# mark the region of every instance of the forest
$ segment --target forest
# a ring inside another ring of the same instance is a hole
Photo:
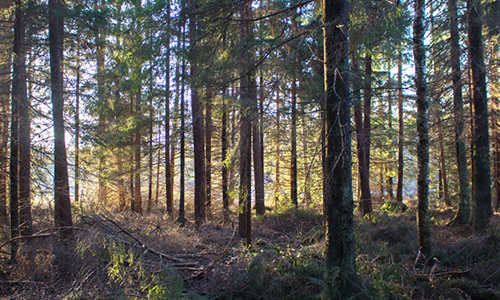
[[[491,0],[113,0],[1,0],[0,13],[0,299],[500,299],[500,0]]]

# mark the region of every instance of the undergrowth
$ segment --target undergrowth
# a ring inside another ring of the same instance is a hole
[[[21,245],[17,264],[9,265],[6,258],[0,270],[0,296],[6,299],[261,299],[346,299],[337,280],[327,279],[324,258],[325,245],[321,214],[313,210],[287,209],[254,219],[254,244],[248,248],[237,236],[231,225],[213,221],[200,230],[189,226],[181,228],[172,220],[165,219],[163,215],[142,217],[123,214],[113,216],[124,228],[155,248],[172,255],[182,255],[197,263],[192,267],[180,268],[137,245],[137,241],[119,231],[109,231],[110,227],[82,223],[77,226],[71,262],[73,272],[65,282],[60,282],[54,277],[53,254],[52,250],[57,244],[51,239],[35,239],[30,243]],[[428,258],[418,252],[417,231],[414,208],[410,207],[404,212],[402,206],[389,205],[365,218],[356,215],[356,245],[358,274],[357,291],[351,299],[500,299],[500,218],[495,216],[488,231],[481,234],[466,226],[442,226],[454,217],[451,210],[436,210],[433,214],[432,224],[433,252]]]

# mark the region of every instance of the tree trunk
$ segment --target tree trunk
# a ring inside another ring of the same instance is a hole
[[[281,127],[280,120],[281,114],[280,109],[280,95],[279,86],[278,84],[276,94],[276,126],[275,145],[276,149],[275,156],[275,179],[274,192],[275,198],[274,203],[276,208],[279,202],[280,196],[279,198],[281,185],[280,180],[280,161],[281,151],[280,147]]]
[[[26,38],[25,8],[20,0],[16,0],[15,5],[14,34],[14,55],[13,68],[12,91],[11,116],[10,151],[10,206],[11,228],[11,239],[20,235],[19,205],[20,207],[19,182],[19,140],[20,136],[19,129],[19,107],[21,102],[27,101],[27,97],[26,52],[25,48]],[[11,243],[11,261],[15,261],[18,247],[18,242]]]
[[[230,148],[234,147],[236,143],[236,136],[237,128],[236,124],[237,118],[237,114],[235,105],[233,105],[229,116],[230,124]],[[236,166],[235,159],[230,162],[228,173],[229,191],[234,192],[236,191],[236,177],[235,164]],[[231,194],[237,194],[235,193],[230,193],[229,197],[229,201],[230,205],[234,204],[235,198],[234,196],[231,196]],[[231,89],[230,95],[234,98],[236,97],[236,94],[234,86]]]
[[[468,29],[469,63],[471,68],[473,88],[472,91],[472,104],[474,108],[473,123],[474,152],[473,163],[473,191],[471,215],[469,223],[477,230],[484,230],[492,217],[491,190],[489,137],[488,104],[486,92],[486,72],[484,63],[482,31],[482,12],[481,1],[477,0],[467,0],[468,20]]]
[[[9,160],[8,162],[9,151],[9,121],[7,117],[11,113],[9,108],[11,89],[10,91],[12,53],[11,48],[13,41],[12,28],[9,26],[0,26],[0,35],[10,42],[0,45],[0,114],[4,116],[4,118],[0,123],[0,222],[3,223],[8,221],[7,205],[8,191],[7,186],[8,171]],[[0,9],[10,9],[14,4],[14,0],[8,0],[0,4]],[[6,14],[2,16],[1,21],[8,22],[12,22],[13,14]]]
[[[325,94],[325,122],[326,144],[324,168],[325,181],[324,188],[324,203],[326,222],[326,259],[327,275],[332,281],[343,284],[345,288],[340,291],[353,292],[357,282],[355,258],[354,229],[352,188],[350,109],[349,88],[348,33],[348,13],[346,0],[324,0],[324,28]]]
[[[185,224],[185,108],[184,103],[185,87],[184,83],[185,73],[185,63],[184,59],[181,59],[181,65],[180,100],[180,163],[179,204],[179,215],[178,220],[182,228]],[[182,37],[182,49],[186,48],[185,47],[185,41],[184,22],[180,22],[179,26]]]
[[[210,219],[212,215],[212,196],[211,198],[212,190],[212,143],[212,106],[211,99],[212,95],[209,93],[205,107],[206,111],[205,120],[205,162],[206,167],[205,171],[206,181],[206,214]]]
[[[500,138],[500,134],[498,131],[496,134],[495,140],[494,165],[495,186],[496,198],[496,205],[495,210],[498,211],[500,210]],[[497,126],[497,131],[498,129],[498,124]]]
[[[361,83],[359,79],[358,80],[360,73],[358,60],[354,56],[352,59],[352,67],[355,80],[354,79],[352,83],[353,87],[353,95],[352,104],[354,112],[354,121],[356,136],[357,151],[358,165],[357,188],[357,199],[358,203],[361,203],[361,199],[363,199],[362,188],[362,184],[366,179],[366,175],[364,171],[364,160],[365,156],[362,155],[363,151],[363,119],[361,88]]]
[[[429,255],[431,250],[431,238],[428,212],[429,180],[429,145],[428,122],[428,109],[429,105],[428,98],[427,85],[425,75],[425,52],[424,39],[425,29],[424,25],[425,13],[425,0],[415,0],[415,16],[413,28],[414,35],[413,37],[414,47],[415,73],[416,100],[417,106],[417,125],[418,143],[417,147],[418,165],[418,176],[417,180],[418,198],[418,207],[417,214],[419,245],[420,251],[425,255]]]
[[[198,67],[194,52],[190,52],[190,59],[191,71],[190,73],[192,85],[191,86],[191,92],[193,128],[194,159],[195,179],[194,203],[195,209],[195,222],[197,226],[201,226],[205,221],[206,190],[205,181],[205,163],[204,142],[203,115],[198,88],[196,82],[198,74]],[[190,17],[189,28],[189,34],[191,50],[196,47],[197,41],[197,27],[196,0],[189,0]]]
[[[366,76],[364,84],[364,109],[362,110],[360,97],[354,100],[354,112],[356,131],[358,158],[359,175],[361,194],[359,201],[363,216],[372,212],[370,182],[369,162],[366,160],[369,160],[369,144],[371,104],[371,58],[368,54],[365,59],[365,76]],[[354,70],[358,70],[358,65],[356,61],[354,61]],[[359,87],[355,89],[356,95],[359,95]],[[363,114],[364,116],[364,123],[363,120]]]
[[[264,168],[263,164],[262,139],[262,115],[261,111],[262,100],[263,95],[262,90],[262,85],[260,85],[260,96],[259,97],[260,105],[257,104],[257,87],[253,86],[255,96],[254,97],[255,101],[253,107],[252,127],[253,151],[254,174],[255,182],[255,207],[257,215],[265,215],[264,184]],[[262,83],[262,75],[260,78],[260,83]]]
[[[402,54],[399,50],[398,57],[398,67],[397,82],[397,86],[398,94],[397,92],[398,104],[398,176],[397,185],[396,200],[399,204],[403,202],[403,190],[404,156],[404,119],[403,94],[402,71]]]
[[[170,147],[171,143],[170,128],[170,99],[171,95],[170,88],[170,56],[171,52],[170,45],[170,30],[167,34],[167,38],[165,43],[167,52],[165,56],[165,126],[165,171],[166,205],[167,214],[171,217],[173,217],[174,208],[173,201],[174,196],[173,193],[173,176],[174,170],[172,167],[174,160],[174,155],[171,155],[171,151]],[[166,2],[167,8],[167,28],[169,28],[171,23],[170,16],[170,0]],[[176,80],[178,80],[178,63],[177,65]]]
[[[438,129],[438,135],[440,151],[440,171],[442,176],[443,190],[444,204],[445,202],[446,207],[451,207],[451,199],[450,199],[448,183],[446,167],[446,160],[444,146],[444,138],[442,124],[442,119],[440,115],[442,113],[438,112],[438,117],[437,121]]]
[[[297,111],[296,107],[297,103],[297,95],[296,97],[297,89],[295,74],[292,79],[292,94],[291,101],[292,99],[291,116],[291,168],[290,174],[291,186],[291,202],[294,207],[298,209],[298,198],[297,191],[298,193],[297,184]]]
[[[64,106],[63,83],[63,38],[64,34],[63,13],[62,5],[59,0],[49,0],[49,38],[51,81],[52,109],[54,128],[54,215],[55,227],[62,228],[59,230],[61,241],[56,247],[54,252],[55,258],[55,263],[58,277],[62,279],[68,278],[71,268],[69,256],[72,251],[70,248],[70,240],[73,234],[72,229],[72,222],[69,185],[67,156],[65,145],[65,131],[63,110]]]
[[[81,75],[80,45],[77,41],[77,54],[76,77],[75,102],[75,136],[74,169],[74,191],[75,203],[79,206],[81,214],[83,212],[83,206],[81,202],[80,195],[80,138],[81,133],[80,130],[80,97]]]
[[[390,72],[391,65],[389,64],[387,69],[388,71],[388,83],[389,87],[388,94],[388,111],[387,115],[388,121],[388,128],[391,140],[390,148],[388,155],[388,160],[389,162],[384,165],[386,170],[385,175],[387,195],[389,201],[394,201],[393,182],[393,172],[392,172],[394,164],[393,163],[393,155],[394,143],[392,138],[393,130],[392,116],[393,102],[393,97],[392,93],[393,83]]]
[[[142,140],[141,127],[138,121],[137,123],[134,135],[134,181],[132,211],[140,214],[143,212],[142,205],[141,182],[141,150]],[[136,92],[135,97],[135,117],[140,119],[141,112],[142,94],[141,83],[139,83],[139,91]]]
[[[363,151],[362,155],[364,155],[364,172],[366,172],[366,181],[362,185],[362,190],[361,209],[364,216],[372,212],[372,205],[370,184],[369,180],[370,176],[370,159],[371,137],[371,103],[372,93],[371,89],[372,75],[372,56],[366,53],[365,60],[365,77],[363,93],[364,93],[363,114],[364,119],[363,122]]]
[[[456,218],[460,224],[466,224],[470,216],[470,189],[469,176],[467,166],[467,158],[464,133],[464,125],[465,127],[462,93],[462,86],[460,58],[460,51],[457,6],[456,0],[448,0],[450,35],[450,53],[451,71],[453,86],[453,112],[455,124],[455,139],[457,160],[457,164],[459,179],[459,206]]]
[[[252,66],[252,55],[249,49],[253,40],[253,24],[250,20],[252,17],[251,4],[251,0],[245,0],[241,3],[240,12],[240,17],[246,21],[240,22],[240,40],[244,48],[240,56],[240,99],[241,103],[240,124],[240,180],[239,203],[238,216],[239,214],[239,234],[246,239],[247,245],[251,245],[251,154],[252,118],[251,114],[253,105],[256,101],[255,84],[252,79],[253,75]]]
[[[150,66],[149,91],[150,95],[149,96],[149,118],[148,122],[149,140],[148,142],[149,146],[148,157],[149,155],[148,164],[148,190],[147,209],[147,213],[150,214],[153,204],[153,165],[154,153],[153,146],[154,124],[154,119],[153,96],[153,77],[152,66]]]
[[[308,143],[309,138],[307,135],[307,124],[305,107],[306,105],[303,100],[301,103],[301,109],[302,121],[301,119],[302,127],[302,143],[303,148],[302,150],[303,154],[302,154],[304,162],[303,164],[304,184],[303,190],[304,194],[304,203],[308,208],[312,200],[311,192],[310,187],[310,168],[312,163],[309,162]]]
[[[222,176],[222,190],[223,212],[223,219],[224,223],[229,222],[229,208],[228,171],[227,153],[228,149],[227,124],[228,115],[227,113],[228,107],[226,103],[226,86],[224,86],[222,90],[222,119],[221,140],[221,144]]]
[[[98,134],[102,137],[106,132],[106,124],[105,113],[106,107],[105,82],[105,52],[104,39],[99,31],[96,38],[96,52],[97,74],[97,95],[99,108],[98,109]],[[103,205],[103,207],[107,207],[107,191],[105,170],[106,166],[106,161],[105,157],[106,153],[106,144],[104,143],[100,145],[98,173],[98,189],[99,203]]]

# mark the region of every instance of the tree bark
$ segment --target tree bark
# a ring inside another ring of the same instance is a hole
[[[484,230],[493,215],[491,201],[490,159],[488,102],[486,92],[486,72],[484,62],[482,31],[482,9],[480,0],[467,0],[468,22],[469,63],[471,67],[473,89],[472,90],[473,120],[473,138],[474,146],[473,169],[473,190],[471,214],[469,223],[477,230]]]
[[[228,170],[227,154],[228,148],[227,125],[228,114],[227,113],[228,107],[226,103],[226,95],[227,91],[225,85],[222,90],[222,119],[221,140],[221,144],[222,176],[222,190],[223,212],[223,221],[228,223],[229,219],[229,193]]]
[[[276,150],[275,155],[275,175],[274,194],[275,198],[274,203],[276,208],[279,201],[280,189],[281,185],[280,178],[280,161],[281,151],[280,146],[281,128],[280,117],[281,119],[280,102],[280,95],[279,86],[278,84],[276,94],[276,123],[275,146]]]
[[[249,49],[251,43],[253,39],[253,23],[250,21],[252,17],[251,4],[251,0],[245,0],[241,3],[240,12],[241,18],[245,20],[240,23],[240,38],[243,48],[240,57],[241,66],[240,67],[240,99],[241,103],[240,124],[240,177],[239,200],[239,207],[238,211],[239,219],[239,233],[241,237],[246,238],[247,245],[251,245],[251,154],[252,118],[252,108],[256,100],[254,90],[255,83],[253,82],[252,59],[252,55]]]
[[[361,209],[364,216],[372,212],[372,205],[370,183],[370,165],[371,131],[371,104],[372,92],[371,88],[372,76],[372,58],[370,54],[365,54],[365,78],[363,91],[364,95],[363,100],[363,135],[362,133],[363,143],[364,167],[364,171],[366,174],[365,183],[362,182],[362,190]]]
[[[387,195],[389,201],[394,201],[393,180],[392,170],[394,165],[393,162],[394,157],[393,156],[394,143],[392,138],[393,130],[393,125],[392,121],[393,117],[392,113],[393,107],[393,96],[392,91],[393,85],[393,81],[390,73],[391,65],[389,64],[387,69],[388,71],[388,83],[389,87],[388,94],[388,111],[387,115],[388,121],[388,127],[390,134],[391,142],[389,151],[388,156],[388,160],[389,162],[384,165],[386,170],[385,175]]]
[[[446,166],[446,161],[444,143],[444,137],[442,125],[442,120],[441,115],[440,117],[441,112],[438,112],[438,117],[437,121],[438,129],[438,134],[440,153],[440,171],[442,176],[443,190],[444,204],[445,202],[446,207],[451,207],[451,201],[449,193],[448,180]]]
[[[80,45],[77,41],[77,54],[76,77],[75,102],[75,138],[74,167],[74,192],[75,202],[80,208],[80,212],[83,213],[83,206],[81,202],[80,195],[80,138],[81,133],[80,124],[80,99],[81,77],[81,68],[80,49]]]
[[[259,111],[262,108],[258,106],[257,101],[257,87],[253,86],[253,90],[254,96],[255,101],[253,105],[252,128],[253,159],[254,167],[255,189],[255,209],[257,215],[265,215],[264,189],[264,173],[263,158],[261,134],[262,127],[261,122],[261,115]],[[255,86],[255,80],[253,81]],[[262,96],[262,93],[259,94]]]
[[[65,143],[64,106],[63,83],[63,42],[64,30],[62,5],[60,0],[49,0],[49,43],[51,82],[52,109],[54,128],[54,218],[55,227],[59,227],[60,241],[56,247],[54,252],[56,269],[58,277],[64,280],[68,278],[71,270],[70,260],[68,258],[72,252],[70,242],[73,235],[69,185],[67,156]]]
[[[106,101],[104,77],[105,67],[105,54],[104,39],[101,32],[98,32],[96,39],[96,52],[97,74],[97,95],[99,107],[98,110],[98,134],[102,137],[106,131],[106,124],[105,113],[106,107],[105,103]],[[106,162],[105,156],[106,148],[105,142],[100,145],[98,173],[98,189],[99,203],[103,205],[103,207],[107,207],[107,191],[105,170]]]
[[[24,46],[26,38],[25,10],[22,1],[16,0],[15,5],[14,33],[13,66],[11,116],[10,147],[10,198],[11,238],[19,237],[20,231],[19,208],[20,205],[19,200],[20,197],[19,192],[19,107],[23,98],[27,99],[26,51]],[[19,244],[16,242],[11,244],[11,261],[15,261]]]
[[[363,216],[372,212],[370,181],[369,157],[370,137],[370,125],[371,103],[371,76],[372,72],[371,67],[371,56],[367,55],[365,58],[365,70],[364,93],[363,110],[361,104],[361,98],[355,99],[354,106],[354,112],[356,131],[358,158],[359,175],[361,194],[359,201]],[[354,90],[357,96],[359,94],[360,86]],[[354,63],[354,70],[358,70],[358,65],[356,61]]]
[[[292,79],[291,116],[291,164],[290,168],[291,194],[291,202],[294,207],[298,208],[297,170],[297,107],[297,98],[296,94],[297,87],[295,74]]]
[[[402,75],[402,54],[400,49],[398,56],[398,65],[397,82],[397,86],[398,94],[397,92],[398,104],[398,175],[396,196],[396,200],[399,204],[403,202],[403,190],[404,156],[404,108]]]
[[[206,214],[210,219],[212,215],[212,194],[212,157],[212,103],[211,94],[209,93],[205,107],[206,111],[205,120],[205,156],[206,168],[205,172],[206,178]]]
[[[205,221],[206,190],[205,173],[204,133],[203,124],[203,113],[199,94],[197,81],[198,71],[198,64],[197,64],[193,49],[196,49],[197,39],[197,27],[196,0],[189,0],[188,2],[190,11],[189,34],[191,51],[190,54],[191,62],[190,60],[191,92],[191,102],[193,125],[194,162],[195,176],[195,190],[194,195],[195,217],[195,222],[197,226],[201,226]]]
[[[173,171],[172,164],[174,161],[174,155],[171,155],[171,151],[170,147],[171,143],[170,128],[170,99],[171,95],[170,88],[170,57],[171,53],[170,44],[171,37],[170,34],[170,30],[168,30],[165,45],[166,45],[165,64],[165,171],[166,205],[167,214],[171,217],[173,217],[174,208],[173,181]],[[167,8],[167,29],[170,29],[171,20],[170,18],[171,6],[170,0],[168,0],[166,4]],[[176,71],[176,76],[178,81],[178,75]]]
[[[181,58],[181,65],[180,100],[180,162],[179,203],[179,213],[178,220],[182,228],[185,224],[185,108],[184,104],[185,100],[184,98],[185,92],[184,77],[185,79],[185,60]],[[184,22],[180,22],[179,27],[182,37],[179,41],[182,40],[182,49],[186,48],[185,47],[185,41]],[[181,8],[181,14],[182,16],[183,5]]]
[[[0,222],[3,223],[8,221],[7,205],[8,191],[7,187],[8,181],[9,151],[9,121],[8,117],[10,113],[9,105],[10,106],[11,85],[12,51],[13,39],[12,28],[9,26],[2,26],[0,29],[0,35],[10,42],[0,45],[0,114],[4,116],[4,118],[0,123]],[[14,4],[14,0],[8,0],[0,4],[0,9],[10,9]],[[12,22],[14,14],[6,14],[1,17],[1,21],[8,22]]]
[[[326,222],[326,257],[327,277],[333,277],[333,281],[343,284],[346,292],[351,292],[357,281],[355,258],[353,204],[352,191],[350,109],[349,87],[348,32],[348,13],[346,0],[324,0],[324,44],[325,108],[325,122],[326,144],[324,168],[325,181],[324,188],[324,203]]]
[[[414,45],[415,75],[416,98],[417,108],[417,127],[418,143],[417,147],[418,167],[417,187],[418,198],[417,219],[418,225],[419,247],[421,252],[425,255],[429,255],[431,251],[431,237],[428,210],[429,178],[429,145],[428,122],[428,106],[429,108],[427,85],[425,75],[425,55],[424,37],[425,31],[424,23],[425,15],[425,0],[415,0],[415,15],[413,29],[414,34],[413,39]]]
[[[142,205],[141,180],[141,152],[142,140],[141,127],[138,121],[137,122],[134,134],[134,179],[132,208],[132,212],[142,214],[143,210]],[[141,112],[142,96],[142,92],[141,83],[139,83],[139,89],[135,95],[135,108],[134,112],[136,118],[140,118]]]
[[[153,168],[154,152],[153,147],[154,125],[154,119],[153,96],[153,73],[152,66],[150,66],[149,83],[149,91],[150,95],[148,95],[149,101],[149,105],[148,110],[149,108],[148,131],[149,135],[148,142],[149,149],[148,150],[148,188],[147,209],[147,213],[150,214],[153,204]]]
[[[257,215],[265,215],[264,189],[264,174],[262,156],[260,124],[258,116],[258,110],[256,113],[252,119],[252,130],[253,157],[254,167],[255,189],[255,207]]]

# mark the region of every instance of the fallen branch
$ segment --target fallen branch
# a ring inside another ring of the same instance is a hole
[[[31,239],[40,238],[54,237],[57,235],[50,233],[46,234],[40,234],[24,236],[20,236],[12,238],[0,245],[0,249],[7,245],[16,241],[23,240],[27,240]]]
[[[64,227],[58,227],[45,229],[36,233],[31,235],[27,235],[19,236],[12,238],[0,245],[0,250],[8,244],[21,240],[27,240],[40,238],[57,237],[57,236],[56,232],[63,229],[84,230],[84,229],[76,227],[71,226],[68,226]],[[51,233],[46,233],[48,232],[53,232]]]
[[[143,254],[150,252],[163,258],[176,262],[181,263],[186,262],[182,259],[175,257],[171,256],[156,250],[148,246],[137,237],[131,233],[131,232],[124,228],[116,222],[110,219],[105,216],[101,215],[102,218],[115,226],[122,232],[133,239],[140,247],[134,244],[135,248],[140,248],[144,250]]]

